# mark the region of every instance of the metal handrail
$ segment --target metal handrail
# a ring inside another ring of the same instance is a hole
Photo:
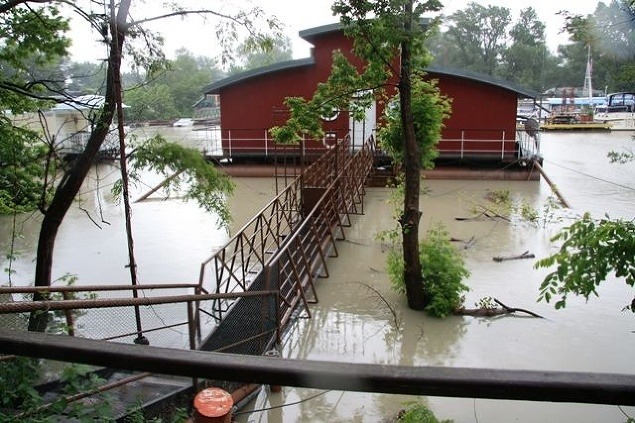
[[[149,284],[127,285],[123,284],[117,285],[96,285],[84,286],[80,285],[60,286],[14,286],[8,287],[4,286],[0,287],[0,294],[16,294],[66,292],[83,292],[87,291],[91,292],[106,291],[136,291],[140,290],[169,289],[197,288],[198,284],[194,283],[184,284],[172,283],[174,284]]]
[[[106,343],[89,339],[71,338],[31,332],[17,332],[0,329],[0,353],[119,368],[123,369],[197,378],[334,390],[432,396],[582,403],[635,406],[635,375],[534,370],[514,370],[421,366],[408,366],[317,361],[170,349],[148,346]]]

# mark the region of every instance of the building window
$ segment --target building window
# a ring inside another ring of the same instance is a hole
[[[340,111],[334,108],[330,108],[332,109],[327,113],[324,113],[321,117],[322,120],[327,122],[331,122],[336,120],[339,115]]]

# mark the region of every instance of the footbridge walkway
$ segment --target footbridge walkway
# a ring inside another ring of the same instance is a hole
[[[327,256],[337,256],[336,240],[345,238],[344,228],[351,225],[351,216],[363,213],[363,199],[366,181],[373,167],[374,145],[371,138],[362,148],[353,151],[345,139],[314,161],[296,178],[287,185],[222,248],[201,264],[199,287],[207,292],[224,296],[212,302],[211,310],[200,308],[200,312],[212,317],[216,328],[200,345],[201,350],[231,352],[245,354],[262,354],[279,340],[295,314],[301,311],[310,317],[309,304],[318,300],[314,285],[317,278],[328,277]],[[237,293],[273,292],[278,295],[239,297],[231,296]]]

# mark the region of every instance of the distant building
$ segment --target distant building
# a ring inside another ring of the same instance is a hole
[[[193,105],[194,113],[194,119],[199,120],[203,120],[210,121],[217,124],[220,120],[220,96],[215,94],[205,94],[202,98]]]
[[[21,125],[41,133],[48,140],[54,144],[59,156],[76,155],[84,149],[92,131],[95,117],[95,110],[101,108],[104,103],[104,97],[96,95],[83,95],[67,99],[54,105],[50,109],[42,110],[38,113],[30,113],[14,117],[14,124]],[[119,143],[117,134],[114,127],[104,141],[100,150],[103,155],[116,155],[119,150]]]

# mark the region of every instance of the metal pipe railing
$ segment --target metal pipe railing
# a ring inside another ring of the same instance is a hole
[[[271,295],[276,294],[276,291],[252,291],[250,292],[213,294],[167,296],[153,297],[123,298],[115,298],[84,300],[62,300],[40,301],[0,302],[0,314],[23,313],[38,311],[71,310],[75,310],[116,307],[142,306],[193,302],[220,299],[239,297],[253,297]]]
[[[0,294],[27,294],[31,293],[76,292],[122,291],[130,291],[163,289],[167,290],[172,289],[193,288],[197,288],[198,284],[194,283],[184,284],[172,283],[174,284],[144,284],[132,285],[128,284],[108,285],[97,285],[83,286],[79,285],[61,286],[22,286],[0,287]]]
[[[99,341],[29,332],[17,332],[0,329],[0,353],[41,358],[162,374],[219,380],[347,391],[454,397],[604,404],[635,406],[635,375],[531,370],[513,370],[420,366],[406,366],[317,361],[213,353],[201,351],[179,350],[137,345],[104,343]]]

